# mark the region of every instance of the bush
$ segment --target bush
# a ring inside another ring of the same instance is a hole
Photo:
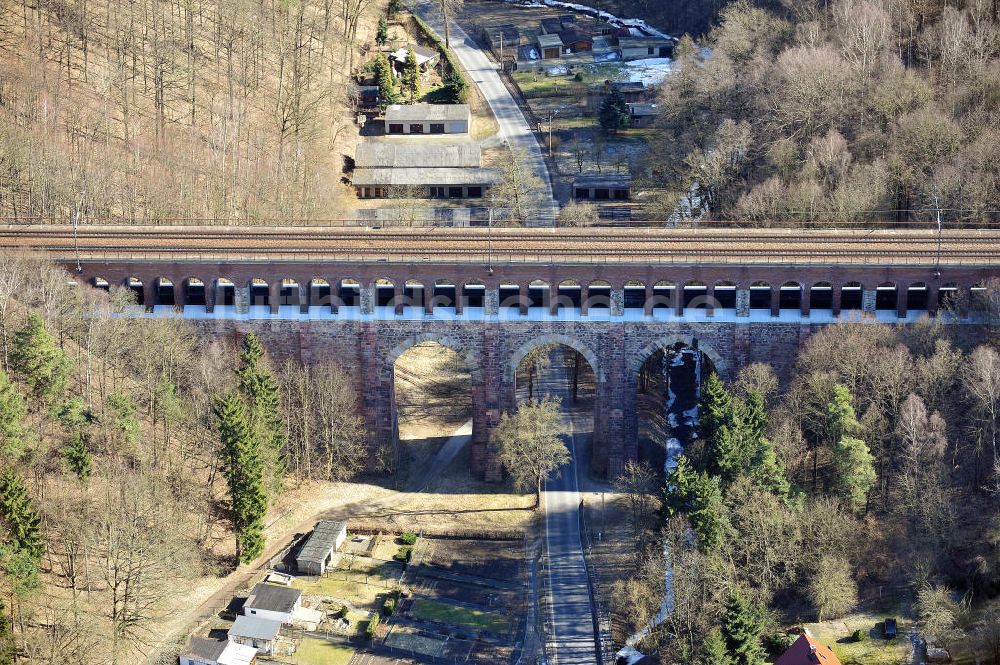
[[[573,77],[574,81],[581,82],[583,81],[583,76],[581,72],[577,72]]]
[[[393,559],[400,562],[404,563],[408,563],[411,559],[412,555],[412,546],[405,545],[400,547],[396,554],[393,555]]]
[[[381,619],[381,615],[377,612],[374,612],[372,617],[369,621],[366,627],[365,632],[366,637],[370,640],[374,639],[377,629]]]
[[[383,606],[383,613],[387,616],[392,616],[395,610],[396,604],[396,599],[392,597],[385,599]]]
[[[417,534],[410,532],[405,532],[399,537],[399,541],[404,545],[413,546],[416,542],[417,538]]]
[[[348,615],[349,610],[347,605],[342,605],[335,615],[339,619],[346,619]]]
[[[780,632],[766,636],[764,640],[766,649],[769,654],[776,657],[784,653],[793,643],[795,638],[787,633]]]
[[[853,632],[852,637],[854,642],[862,642],[866,640],[868,636],[868,632],[862,629],[858,629]]]

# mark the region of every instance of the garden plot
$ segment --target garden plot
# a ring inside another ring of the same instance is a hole
[[[472,633],[484,632],[496,637],[504,639],[511,639],[516,628],[517,618],[472,606],[422,598],[417,598],[407,610],[408,616],[416,620],[436,623],[459,628]]]
[[[522,541],[495,541],[448,539],[426,539],[426,549],[423,559],[425,563],[434,568],[455,574],[510,582],[516,584],[522,584],[524,568],[524,546]]]
[[[403,651],[409,654],[417,654],[427,656],[436,659],[453,659],[458,662],[463,662],[468,659],[473,649],[474,644],[468,641],[433,635],[413,626],[403,625],[395,625],[390,628],[389,633],[384,642],[386,646]]]
[[[523,606],[523,590],[519,588],[504,589],[491,585],[471,584],[426,574],[421,567],[411,585],[414,592],[417,596],[432,597],[469,603],[490,609],[512,610]]]

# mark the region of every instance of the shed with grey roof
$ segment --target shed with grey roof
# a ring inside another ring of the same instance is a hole
[[[663,58],[670,57],[673,52],[673,42],[670,38],[650,37],[629,37],[619,39],[619,49],[623,60],[629,60],[651,58]]]
[[[346,523],[342,522],[324,520],[317,523],[313,531],[299,551],[296,558],[296,566],[300,573],[312,575],[322,575],[333,559],[335,553],[346,538]]]
[[[281,622],[254,616],[238,616],[229,630],[229,641],[255,648],[264,654],[274,653],[274,645],[281,631]]]
[[[557,59],[561,57],[563,47],[563,43],[558,34],[540,34],[537,38],[537,42],[542,59]]]
[[[178,657],[180,665],[253,665],[256,661],[257,649],[250,645],[244,645],[226,640],[199,637],[195,636],[191,638],[186,648]]]
[[[412,143],[378,142],[369,141],[360,144],[357,149],[355,159],[355,168],[474,168],[481,166],[481,149],[477,143]]]
[[[262,583],[258,583],[251,590],[244,604],[244,614],[248,616],[257,616],[287,624],[291,623],[294,612],[300,607],[302,594],[301,590],[288,587]]]
[[[397,104],[388,106],[385,112],[385,123],[387,134],[466,134],[470,132],[471,112],[468,104],[417,104],[403,105]]]

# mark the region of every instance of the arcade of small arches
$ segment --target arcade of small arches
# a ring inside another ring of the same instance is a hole
[[[797,311],[804,317],[817,310],[830,311],[834,317],[849,311],[894,312],[902,319],[910,312],[936,312],[945,306],[965,317],[985,287],[985,282],[969,283],[924,281],[863,284],[855,280],[842,283],[828,281],[771,283],[766,281],[737,282],[729,280],[644,283],[630,280],[616,286],[604,280],[551,282],[539,279],[528,281],[501,280],[489,286],[479,279],[463,282],[377,279],[367,283],[354,279],[329,280],[324,278],[267,280],[255,277],[244,283],[223,277],[212,280],[190,277],[182,279],[129,277],[120,284],[134,293],[137,304],[151,310],[159,305],[173,308],[202,307],[211,314],[218,307],[232,307],[238,312],[248,312],[255,307],[276,315],[285,307],[306,314],[315,306],[336,314],[343,310],[382,315],[444,311],[460,315],[468,311],[490,314],[559,316],[568,310],[584,315],[626,316],[634,312],[653,317],[664,311],[682,317],[686,310],[703,310],[707,317],[727,310],[746,317],[753,310],[779,316],[782,312]],[[88,280],[93,287],[109,290],[112,281],[99,276]]]

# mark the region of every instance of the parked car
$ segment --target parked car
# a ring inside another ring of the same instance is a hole
[[[897,637],[897,622],[895,618],[886,618],[883,623],[883,636],[887,639],[893,639]]]

